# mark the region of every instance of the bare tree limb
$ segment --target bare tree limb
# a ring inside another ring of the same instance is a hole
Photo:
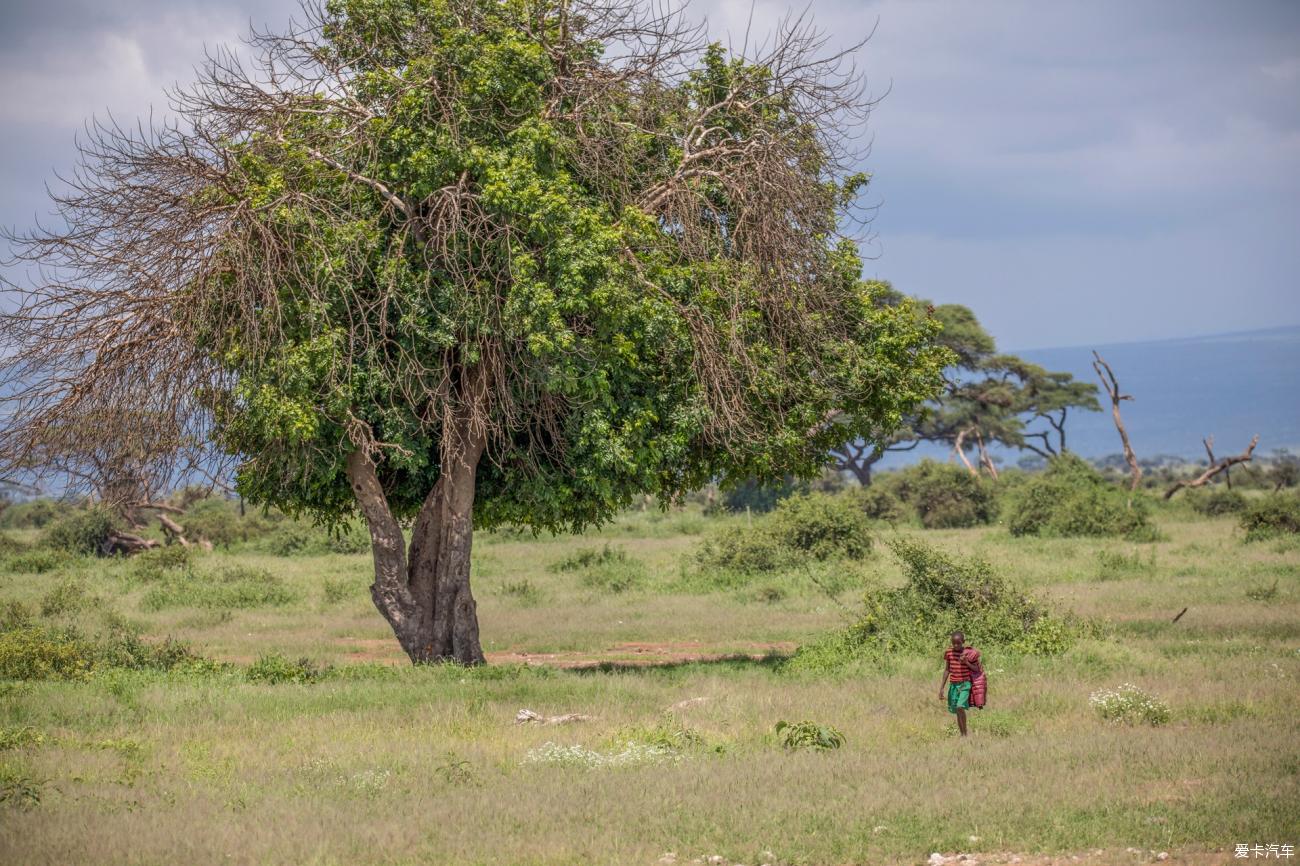
[[[1197,478],[1190,480],[1177,482],[1166,491],[1164,495],[1165,500],[1171,499],[1180,489],[1201,487],[1219,473],[1227,471],[1230,466],[1251,461],[1253,457],[1253,452],[1259,441],[1259,435],[1255,435],[1245,450],[1240,454],[1215,461]],[[1207,451],[1211,444],[1207,443]]]

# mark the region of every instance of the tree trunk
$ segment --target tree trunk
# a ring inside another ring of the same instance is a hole
[[[347,458],[348,477],[371,532],[375,577],[371,590],[374,603],[390,624],[401,646],[415,664],[451,661],[472,666],[486,662],[480,644],[475,602],[470,587],[470,560],[472,537],[472,515],[477,465],[485,446],[486,434],[471,431],[468,424],[458,425],[459,453],[444,457],[440,477],[425,500],[412,528],[409,552],[405,547],[402,530],[392,515],[369,455],[360,447]]]

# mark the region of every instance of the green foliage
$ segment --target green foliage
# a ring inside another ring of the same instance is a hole
[[[1124,576],[1148,573],[1155,569],[1155,555],[1154,551],[1144,558],[1137,549],[1127,553],[1117,551],[1101,550],[1097,553],[1098,567],[1098,577],[1103,580],[1113,579]]]
[[[541,602],[543,594],[539,587],[527,578],[513,581],[508,581],[502,584],[499,589],[501,594],[516,600],[525,607],[532,607],[537,605]]]
[[[744,526],[727,526],[704,539],[693,556],[694,566],[702,572],[717,572],[720,586],[728,583],[727,574],[741,577],[775,572],[830,559],[863,559],[871,550],[870,521],[859,506],[855,493],[833,494],[800,494],[782,501],[771,515],[755,520]]]
[[[387,106],[365,124],[346,123],[350,162],[345,174],[311,156],[346,124],[323,99],[321,111],[292,114],[269,135],[253,134],[230,147],[231,180],[208,192],[225,207],[245,204],[251,231],[284,240],[290,255],[259,262],[255,243],[239,261],[264,266],[246,279],[277,288],[276,315],[232,326],[225,285],[210,286],[211,355],[234,374],[231,392],[212,395],[220,443],[245,459],[236,482],[249,499],[333,524],[357,510],[343,463],[354,446],[344,426],[362,424],[389,447],[374,453],[387,500],[399,520],[415,515],[439,475],[444,413],[429,412],[429,394],[454,378],[453,395],[491,358],[499,374],[484,414],[504,432],[478,467],[474,526],[516,525],[573,531],[607,521],[645,492],[675,500],[711,479],[808,477],[842,438],[887,425],[938,390],[948,353],[934,343],[937,324],[914,302],[884,303],[885,286],[860,280],[861,263],[853,243],[835,241],[837,216],[867,181],[835,170],[816,125],[797,116],[799,102],[770,93],[771,72],[710,48],[686,75],[647,87],[592,69],[602,50],[568,26],[561,4],[395,2],[391,0],[343,0],[330,6],[320,56],[348,56],[348,86],[363,104]],[[650,190],[677,171],[694,113],[732,88],[739,94],[699,129],[732,142],[778,135],[799,158],[783,161],[783,178],[809,192],[788,252],[734,234],[752,200],[702,179],[689,192],[707,197],[716,219],[689,222],[690,243],[632,190]],[[467,221],[452,243],[420,245],[373,186],[352,182],[351,174],[376,179],[395,197],[422,203],[440,190],[471,189],[482,218]],[[583,81],[609,81],[596,98],[572,101],[556,92],[559,63]],[[852,419],[845,431],[820,423],[834,409]],[[738,396],[726,414],[715,410],[719,390]],[[591,141],[600,141],[599,159],[582,156]],[[771,284],[797,267],[797,283]]]
[[[149,589],[140,602],[142,610],[153,611],[176,607],[189,607],[219,609],[235,609],[282,606],[293,601],[296,596],[283,580],[264,569],[237,565],[223,568],[211,573],[201,575],[188,572],[166,577]]]
[[[1141,495],[1123,490],[1107,481],[1090,465],[1072,453],[1052,458],[1046,471],[1027,479],[1008,495],[1004,510],[1007,526],[1012,535],[1075,536],[1124,536],[1136,541],[1153,540],[1154,529],[1149,519],[1147,505]]]
[[[1113,723],[1130,725],[1145,724],[1157,726],[1167,723],[1171,717],[1170,709],[1164,701],[1132,684],[1126,683],[1114,690],[1100,690],[1090,695],[1090,703],[1103,719]]]
[[[1247,590],[1245,594],[1248,599],[1255,601],[1273,601],[1278,595],[1279,581],[1275,580],[1271,585],[1257,585]]]
[[[742,513],[749,512],[759,514],[772,511],[780,501],[794,494],[800,487],[794,478],[786,477],[779,482],[770,484],[764,484],[753,478],[747,478],[738,484],[721,491],[719,509],[733,513]]]
[[[1220,485],[1209,490],[1194,489],[1188,492],[1187,501],[1191,508],[1198,513],[1207,516],[1220,516],[1230,514],[1236,514],[1246,510],[1249,500],[1240,492]]]
[[[45,736],[36,729],[30,726],[8,727],[0,728],[0,751],[13,750],[42,745],[45,741]]]
[[[795,671],[831,671],[857,659],[881,659],[897,653],[937,656],[947,645],[951,633],[961,629],[971,646],[1034,655],[1058,655],[1070,647],[1082,630],[1077,623],[1060,618],[1010,584],[982,559],[952,557],[928,546],[899,537],[889,545],[908,575],[904,587],[871,591],[865,596],[863,613],[855,623],[800,648],[785,667]]]
[[[5,764],[0,764],[0,805],[15,807],[21,809],[29,809],[40,805],[42,797],[42,783],[21,769]]]
[[[927,528],[961,528],[990,523],[995,518],[997,510],[992,484],[982,477],[975,476],[962,468],[926,459],[917,464],[889,475],[887,485],[890,491],[916,514],[922,525]]]
[[[41,616],[50,617],[79,612],[96,604],[97,599],[89,593],[83,579],[67,578],[58,583],[43,596],[40,605]]]
[[[783,720],[777,722],[774,729],[784,748],[790,751],[806,749],[817,751],[826,751],[841,748],[846,741],[842,732],[830,725],[823,725],[807,720],[790,723]]]
[[[364,583],[350,578],[343,577],[339,578],[327,578],[322,585],[323,597],[326,604],[337,604],[354,597],[362,597],[365,593],[366,587]]]
[[[68,631],[54,631],[35,625],[24,625],[0,632],[0,679],[33,680],[73,680],[84,679],[94,667],[97,653],[92,645]]]
[[[319,667],[306,657],[292,661],[278,653],[269,653],[261,656],[246,669],[245,678],[249,683],[280,684],[284,683],[305,684],[314,683],[326,675],[327,670]]]
[[[39,548],[11,556],[6,563],[6,570],[14,573],[25,574],[43,574],[61,569],[69,565],[73,560],[71,556],[63,551],[46,548]]]
[[[868,518],[890,522],[901,520],[909,511],[890,486],[878,480],[870,486],[858,489],[853,495],[859,507]]]
[[[193,558],[190,549],[177,544],[142,551],[133,558],[128,569],[130,579],[145,582],[153,582],[164,579],[170,575],[189,574]]]
[[[644,581],[645,574],[644,565],[621,548],[612,547],[607,543],[600,548],[580,548],[550,566],[552,572],[578,572],[582,585],[607,592],[620,593],[638,586]]]
[[[849,495],[803,494],[794,496],[781,502],[766,522],[766,531],[781,545],[790,550],[817,560],[832,558],[861,559],[868,555],[871,549],[870,522]]]
[[[15,529],[43,529],[69,512],[69,506],[64,503],[42,498],[24,502],[12,503],[0,513],[0,527]]]
[[[1272,494],[1252,502],[1242,514],[1240,520],[1241,527],[1246,533],[1247,542],[1270,538],[1279,535],[1300,533],[1300,495]]]
[[[52,524],[47,531],[45,538],[47,544],[54,549],[77,555],[96,555],[115,527],[116,519],[107,509],[99,507],[90,507],[74,512]]]

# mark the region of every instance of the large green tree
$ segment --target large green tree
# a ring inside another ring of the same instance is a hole
[[[211,59],[197,86],[175,96],[180,123],[139,135],[102,127],[88,145],[79,181],[59,199],[67,229],[25,237],[23,253],[67,276],[26,290],[20,311],[3,319],[13,377],[45,382],[0,442],[0,454],[16,452],[43,420],[73,410],[86,393],[133,393],[138,405],[234,459],[238,488],[248,499],[333,522],[359,512],[370,528],[374,558],[373,599],[412,661],[483,662],[469,571],[472,529],[505,523],[572,531],[606,520],[643,492],[674,498],[715,477],[811,474],[842,439],[892,427],[939,388],[947,357],[929,317],[859,278],[860,260],[840,229],[865,183],[846,133],[868,108],[841,55],[819,56],[822,42],[802,23],[783,28],[760,57],[731,56],[676,18],[639,4],[528,0],[332,0],[291,33],[253,38],[261,64],[250,72],[226,54]],[[848,425],[825,423],[838,411],[855,419]]]

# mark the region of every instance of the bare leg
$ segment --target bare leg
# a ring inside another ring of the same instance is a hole
[[[958,725],[961,737],[967,736],[967,724],[966,711],[963,709],[957,709],[956,713]]]

